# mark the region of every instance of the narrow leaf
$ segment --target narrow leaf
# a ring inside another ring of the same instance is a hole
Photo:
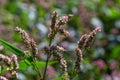
[[[22,70],[26,70],[31,66],[33,65],[26,59],[27,60],[23,60],[19,62],[19,69]],[[35,62],[38,68],[46,67],[45,66],[45,62],[43,61],[38,61],[36,62]],[[57,63],[57,61],[51,61],[53,62],[49,62],[48,65],[51,65]]]
[[[18,56],[24,56],[25,54],[23,51],[9,43],[5,41],[0,39],[0,44],[1,44],[7,48],[12,52]]]
[[[38,67],[38,68],[45,67],[46,63],[47,62],[41,61],[37,61],[39,62],[35,62]],[[57,63],[57,61],[51,61],[53,62],[48,62],[48,65],[51,65]]]
[[[19,70],[26,70],[31,66],[33,65],[29,64],[29,61],[25,60],[21,60],[19,63]]]

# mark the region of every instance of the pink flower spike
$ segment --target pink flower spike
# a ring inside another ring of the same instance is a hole
[[[100,32],[101,32],[101,28],[100,27],[96,27],[95,31]]]
[[[18,61],[17,60],[17,56],[16,55],[12,55],[12,59],[14,66],[14,68],[15,70],[19,68]]]

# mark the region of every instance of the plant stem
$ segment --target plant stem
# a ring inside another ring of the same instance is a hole
[[[41,77],[41,72],[40,72],[38,67],[36,63],[35,64],[35,59],[33,59],[34,63],[33,61],[35,68],[36,66],[36,71],[37,71],[41,79],[42,75]]]
[[[43,80],[45,80],[46,73],[49,60],[51,56],[51,52],[50,54],[49,52],[47,58],[45,68],[43,76]],[[49,41],[49,48],[51,46],[52,40],[51,38]]]
[[[45,68],[44,72],[43,79],[45,79],[47,68],[49,60],[51,56],[52,55],[48,55],[47,58]]]
[[[39,74],[40,78],[42,78],[41,74],[37,65],[35,62],[36,62],[34,58],[32,56],[28,55],[27,58],[27,59],[31,64],[37,73]],[[26,60],[25,63],[28,65],[30,65],[26,63]]]

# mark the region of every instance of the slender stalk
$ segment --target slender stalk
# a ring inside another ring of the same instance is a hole
[[[45,68],[43,78],[43,80],[45,80],[46,73],[49,60],[51,56],[52,55],[48,55],[47,58]]]
[[[45,68],[43,76],[43,80],[45,80],[46,73],[49,60],[51,56],[51,54],[49,52],[47,58]],[[49,41],[49,48],[51,46],[52,40],[51,38]]]
[[[31,62],[32,65],[35,70],[39,75],[40,78],[42,78],[41,73],[40,74],[39,69],[35,62],[37,62],[34,60],[36,59],[31,56],[29,55],[28,54],[27,59],[30,63]],[[27,65],[29,65],[25,60],[24,60]],[[30,60],[31,58],[32,60],[33,61]]]
[[[39,70],[39,69],[35,62],[35,59],[33,59],[33,64],[35,67],[37,73],[38,71],[38,73],[40,77],[41,78],[42,78],[41,73]]]

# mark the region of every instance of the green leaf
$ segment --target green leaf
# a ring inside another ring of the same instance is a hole
[[[30,61],[24,60],[23,60],[19,62],[19,70],[26,70],[32,65],[28,62]]]
[[[46,63],[47,62],[41,61],[37,61],[39,62],[35,62],[38,68],[45,67]],[[57,63],[57,61],[51,61],[53,62],[48,62],[48,65],[51,65]]]
[[[0,44],[1,44],[7,48],[12,52],[18,56],[24,56],[25,54],[23,51],[9,43],[5,41],[0,39]]]
[[[1,75],[8,71],[7,68],[8,67],[4,67],[0,72],[0,76]]]
[[[19,69],[22,70],[26,70],[31,66],[33,65],[29,62],[30,61],[26,59],[19,62]],[[38,61],[36,62],[35,62],[38,68],[46,67],[45,66],[46,62],[42,61]],[[51,65],[57,63],[57,61],[51,61],[53,62],[49,62],[48,65]]]

